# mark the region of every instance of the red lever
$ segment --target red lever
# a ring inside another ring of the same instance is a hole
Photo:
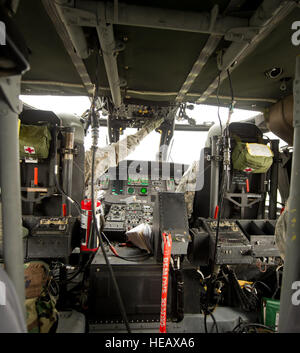
[[[160,320],[160,333],[166,333],[167,309],[167,298],[168,290],[169,268],[171,254],[172,242],[171,234],[169,234],[163,233],[162,236],[164,244],[163,264],[162,283],[161,305]]]
[[[248,194],[250,190],[249,183],[249,179],[246,179],[246,190]]]
[[[38,186],[38,169],[36,166],[34,169],[34,185],[37,186]]]
[[[219,210],[219,206],[217,205],[215,208],[214,219],[217,219]]]
[[[62,209],[63,217],[66,217],[67,213],[67,207],[65,203],[62,204]]]

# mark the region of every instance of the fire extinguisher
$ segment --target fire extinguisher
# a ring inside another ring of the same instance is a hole
[[[81,252],[95,252],[98,250],[97,243],[97,239],[95,235],[93,237],[93,222],[92,207],[92,203],[91,199],[85,199],[81,201],[81,229],[82,235],[81,246],[80,248]],[[97,200],[96,209],[96,216],[99,230],[100,228],[101,202]]]

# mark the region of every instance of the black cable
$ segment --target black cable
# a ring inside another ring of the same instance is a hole
[[[234,100],[233,88],[232,84],[231,77],[229,69],[227,69],[227,74],[229,82],[231,94],[231,103],[229,108],[229,112],[228,119],[226,125],[227,129],[228,127],[230,122],[231,114],[233,110],[234,104],[235,103]]]
[[[240,333],[244,331],[242,330],[248,327],[255,327],[262,328],[266,330],[274,332],[274,331],[275,330],[270,327],[262,324],[256,323],[248,323],[240,322],[232,331],[232,332],[236,332],[236,329],[242,326],[242,329],[238,331]]]
[[[276,282],[277,282],[275,290],[271,298],[274,299],[276,295],[280,288],[280,278],[279,267],[276,271]]]
[[[216,237],[215,242],[214,257],[213,264],[214,266],[216,262],[217,244],[218,246],[219,231],[220,219],[222,211],[224,198],[225,189],[226,183],[226,178],[227,174],[226,172],[225,174],[223,169],[223,174],[221,186],[221,190],[219,200],[219,208],[217,220]],[[232,83],[229,69],[227,69],[227,75],[229,80],[231,95],[231,101],[230,110],[233,109],[234,99],[234,97]],[[229,140],[228,129],[228,128],[224,130],[224,135],[223,140],[224,144],[223,148],[224,148],[226,141],[227,137]],[[228,125],[229,121],[230,117],[229,116],[227,123]],[[220,80],[220,74],[219,76],[219,82]],[[218,81],[218,85],[219,87],[219,83]],[[217,96],[218,98],[218,94],[217,92]],[[218,102],[219,104],[219,99]]]
[[[234,100],[233,88],[232,84],[231,77],[229,69],[227,69],[227,74],[229,82],[231,95],[231,104],[233,104]]]
[[[114,253],[114,257],[115,256],[118,258],[128,261],[136,262],[140,261],[144,261],[148,259],[151,255],[147,253],[145,254],[139,254],[126,256],[122,256]],[[101,234],[105,239],[110,247],[112,247],[112,245],[111,243],[104,233],[102,232]]]
[[[145,258],[149,258],[151,255],[147,253],[143,254],[139,254],[126,256],[119,255],[116,255],[117,257],[125,259],[134,259]]]
[[[96,64],[95,81],[95,97],[99,97],[98,92],[99,94],[99,62],[100,50],[98,50],[96,54]],[[98,49],[100,49],[99,47]]]
[[[62,281],[60,281],[60,285],[65,284],[71,281],[75,278],[81,273],[85,271],[86,269],[90,264],[94,258],[96,253],[92,253],[90,256],[90,257],[86,263],[84,264],[85,263],[80,264],[78,269],[68,277],[67,278],[66,280]]]
[[[221,136],[223,135],[223,131],[222,124],[219,111],[220,109],[219,91],[220,87],[220,74],[219,72],[218,79],[217,95],[217,98],[218,106],[217,113],[219,122],[221,131]]]
[[[216,329],[216,333],[219,333],[217,322],[212,312],[209,312],[209,314],[212,318],[214,323],[214,325]]]
[[[261,281],[257,281],[253,284],[253,288],[255,288],[256,284],[260,284],[263,285],[272,295],[273,292],[269,286],[263,282]]]
[[[119,255],[117,256],[118,255],[114,255],[118,258],[122,259],[126,261],[133,262],[142,262],[150,258],[150,256],[149,255],[145,255],[143,258],[142,256],[139,258],[131,257],[133,258],[129,257],[123,257]]]
[[[222,181],[221,184],[221,188],[219,198],[219,207],[217,219],[216,235],[215,242],[214,254],[213,261],[213,265],[217,264],[216,263],[216,260],[217,248],[219,236],[220,220],[222,211],[223,209],[224,195],[226,183],[226,173],[223,173]]]
[[[266,143],[270,143],[271,141],[269,137],[265,134],[263,134],[263,138],[264,137],[269,141]]]
[[[216,329],[216,333],[219,333],[219,331],[218,327],[217,322],[212,312],[208,310],[206,310],[208,311],[204,313],[204,323],[205,333],[208,333],[207,322],[207,316],[211,316],[213,321],[213,327],[217,328]]]
[[[207,322],[207,315],[205,311],[204,316],[204,323],[205,333],[208,333]]]
[[[206,290],[203,282],[202,287],[206,294],[205,293],[205,298],[204,302],[201,302],[201,294],[200,297],[200,313],[203,313],[204,317],[204,325],[205,333],[208,333],[207,322],[207,316],[211,316],[214,324],[213,323],[212,329],[215,325],[216,329],[216,333],[219,333],[217,322],[213,314],[213,312],[220,300],[220,296],[212,309],[209,306],[210,293],[208,292],[212,292],[214,289],[214,285],[217,280],[218,280],[218,276],[215,276],[213,273],[208,280],[206,284]]]
[[[92,146],[92,161],[91,184],[91,188],[92,210],[92,214],[95,226],[94,229],[96,230],[96,234],[100,244],[101,249],[111,277],[115,290],[120,311],[128,333],[131,333],[131,331],[128,320],[124,305],[118,285],[111,265],[106,253],[100,232],[98,228],[98,227],[95,210],[94,197],[94,178],[95,156],[97,148],[96,146]]]

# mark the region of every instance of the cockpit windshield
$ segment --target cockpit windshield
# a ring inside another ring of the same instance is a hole
[[[199,158],[200,152],[205,146],[207,138],[207,132],[212,125],[219,124],[218,115],[218,106],[198,105],[193,104],[188,111],[190,129],[183,132],[179,125],[186,126],[188,121],[182,120],[177,116],[173,138],[170,145],[167,157],[167,161],[177,163],[190,164]],[[80,116],[89,108],[90,102],[88,98],[80,96],[76,97],[44,96],[21,96],[23,102],[37,108],[47,110],[51,110],[58,113],[62,111]],[[157,160],[157,156],[159,151],[160,133],[156,131],[151,131],[140,143],[133,152],[132,152],[125,158],[129,160],[154,161]],[[255,108],[249,105],[249,110],[240,109],[235,109],[231,119],[232,122],[238,122],[248,120],[262,114],[255,110],[250,110]],[[107,128],[100,129],[99,148],[109,145],[109,141]],[[219,107],[219,113],[222,123],[226,122],[228,114],[228,108]],[[137,129],[129,127],[122,131],[121,139],[122,139],[137,132]],[[89,131],[85,139],[85,149],[89,151],[91,144],[91,135]],[[101,118],[107,119],[106,115]]]

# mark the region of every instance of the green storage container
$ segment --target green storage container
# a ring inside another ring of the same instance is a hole
[[[278,331],[279,320],[280,302],[281,301],[273,299],[267,298],[263,298],[262,307],[262,318],[263,324],[269,327],[270,327],[276,331]]]
[[[49,154],[51,135],[50,131],[47,125],[37,126],[39,125],[27,125],[21,124],[19,139],[19,148],[20,158],[29,158],[29,157],[33,158],[44,159],[48,158]]]
[[[255,173],[266,173],[272,165],[273,161],[273,153],[267,145],[255,143],[243,143],[240,141],[238,141],[233,151],[232,158],[233,164],[233,168],[240,171]]]

